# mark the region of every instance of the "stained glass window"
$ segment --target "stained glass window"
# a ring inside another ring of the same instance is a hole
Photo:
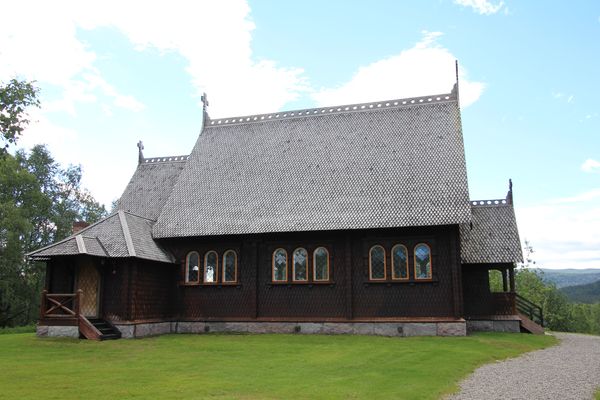
[[[313,253],[313,276],[315,281],[329,281],[329,254],[326,248],[320,247],[315,249]]]
[[[369,258],[370,280],[384,280],[386,276],[385,257],[385,249],[379,245],[375,245],[370,249],[369,254]]]
[[[272,281],[287,281],[287,252],[283,249],[279,248],[273,252],[272,267]]]
[[[431,279],[432,277],[431,255],[431,251],[428,245],[422,243],[415,246],[414,254],[415,264],[415,279]]]
[[[189,252],[186,258],[186,273],[185,282],[198,282],[199,278],[199,256],[197,252]]]
[[[294,281],[306,281],[308,278],[308,268],[307,263],[308,255],[306,250],[302,248],[299,248],[293,251],[293,273]]]
[[[408,259],[407,250],[404,245],[396,244],[392,249],[392,279],[408,279]]]
[[[227,250],[223,256],[223,282],[237,282],[237,256],[235,251],[231,250]]]
[[[214,251],[210,251],[205,255],[204,270],[204,283],[210,283],[217,282],[218,258],[218,254]]]

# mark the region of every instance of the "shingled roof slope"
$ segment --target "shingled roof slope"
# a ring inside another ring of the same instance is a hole
[[[145,158],[139,164],[124,192],[117,203],[117,208],[137,215],[156,220],[169,196],[174,185],[187,160],[188,156],[169,157]]]
[[[437,225],[464,223],[470,220],[467,179],[458,98],[454,93],[419,98],[340,106],[216,120],[208,120],[153,229],[156,238],[294,231],[330,230]]]
[[[462,263],[517,263],[523,261],[522,250],[513,206],[510,200],[500,200],[476,201],[471,202],[472,219],[471,224],[460,224],[461,252]]]
[[[132,257],[169,263],[173,263],[173,257],[153,240],[151,233],[154,221],[121,210],[61,241],[28,254],[31,259],[46,259],[54,256],[73,255],[88,255],[111,258]]]

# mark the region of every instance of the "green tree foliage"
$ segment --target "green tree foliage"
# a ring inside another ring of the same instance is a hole
[[[20,81],[16,79],[12,79],[6,84],[0,83],[0,135],[2,142],[0,142],[0,156],[6,153],[10,144],[14,144],[25,128],[29,123],[27,111],[31,107],[39,107],[40,103],[37,96],[39,89],[35,86],[33,82]]]
[[[537,304],[542,306],[546,325],[550,329],[556,331],[579,332],[585,333],[600,334],[600,303],[592,304],[585,304],[571,303],[565,294],[558,289],[554,283],[549,283],[544,277],[544,272],[534,267],[535,263],[532,256],[533,250],[530,244],[526,241],[525,248],[525,264],[516,270],[515,277],[516,290],[520,295]]]
[[[19,150],[14,156],[7,153],[0,157],[0,327],[26,324],[35,320],[39,306],[39,295],[43,285],[43,264],[27,261],[24,254],[62,239],[70,234],[73,222],[80,220],[93,223],[107,214],[104,206],[95,201],[89,192],[81,188],[81,166],[69,166],[64,168],[55,161],[46,147],[38,145],[33,148],[29,154]]]

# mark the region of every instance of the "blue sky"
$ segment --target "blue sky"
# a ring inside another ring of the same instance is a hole
[[[600,268],[600,115],[600,1],[541,2],[469,0],[397,1],[278,1],[161,2],[111,1],[97,2],[3,2],[2,8],[11,18],[0,25],[0,81],[16,76],[37,81],[42,90],[43,109],[31,112],[35,121],[19,142],[23,148],[46,142],[59,162],[83,165],[85,185],[101,201],[108,205],[121,194],[137,164],[137,140],[144,140],[146,156],[189,154],[201,127],[200,93],[208,92],[211,117],[220,117],[450,92],[454,79],[454,59],[459,60],[462,116],[471,199],[502,198],[512,177],[521,236],[532,243],[538,265],[553,268]]]

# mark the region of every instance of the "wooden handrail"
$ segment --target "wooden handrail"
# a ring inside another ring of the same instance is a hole
[[[544,323],[543,308],[527,299],[522,296],[515,294],[516,302],[516,307],[518,311],[525,315],[530,319],[543,327]]]

